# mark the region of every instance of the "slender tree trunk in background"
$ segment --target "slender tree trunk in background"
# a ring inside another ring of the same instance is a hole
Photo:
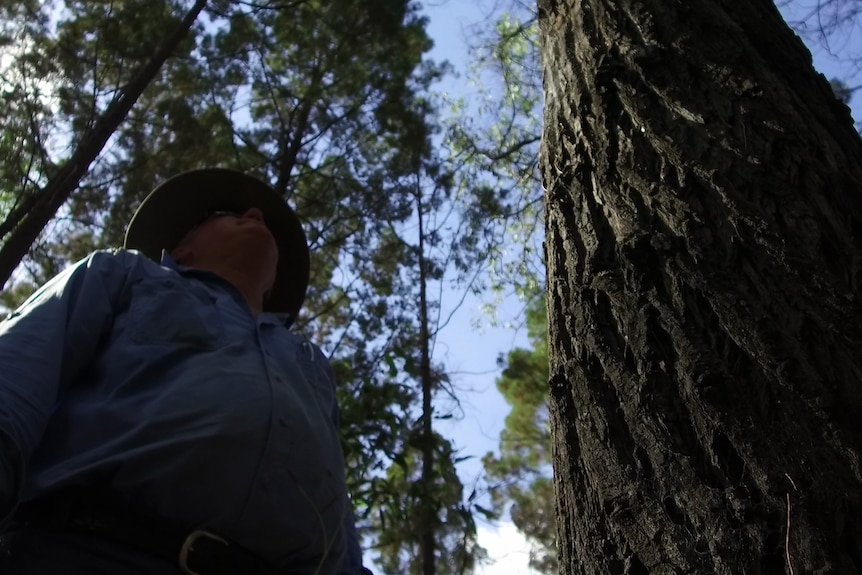
[[[200,13],[207,4],[207,0],[197,0],[177,27],[156,50],[151,59],[144,64],[102,115],[97,119],[92,129],[78,144],[71,158],[65,162],[45,186],[36,192],[32,200],[32,204],[21,221],[8,236],[0,249],[0,288],[4,285],[49,221],[54,217],[61,206],[68,200],[89,168],[111,136],[125,119],[134,104],[158,73],[164,63],[176,49],[186,36]]]
[[[862,573],[862,313],[858,295],[862,254],[862,147],[845,107],[836,101],[825,79],[813,72],[809,54],[769,1],[538,0],[546,98],[542,166],[546,194],[550,384],[561,573],[609,574],[680,573],[763,574]]]
[[[425,250],[424,210],[421,198],[421,191],[417,190],[417,212],[419,229],[418,240],[418,259],[420,288],[420,325],[421,355],[420,374],[422,389],[422,480],[424,497],[421,506],[420,524],[423,530],[420,543],[422,570],[422,575],[436,575],[436,546],[438,507],[436,501],[431,495],[435,492],[434,485],[435,480],[434,465],[435,438],[433,431],[433,408],[432,401],[433,381],[430,358],[430,343],[429,314],[427,296],[427,287],[428,277]]]

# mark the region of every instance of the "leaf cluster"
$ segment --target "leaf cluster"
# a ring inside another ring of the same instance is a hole
[[[510,11],[500,13],[494,23],[476,34],[469,77],[479,97],[451,101],[452,115],[445,134],[445,142],[459,162],[466,214],[473,227],[482,229],[487,245],[490,287],[496,291],[512,288],[520,295],[525,296],[535,291],[535,278],[542,277],[541,249],[542,193],[537,164],[541,125],[541,75],[538,58],[537,21],[533,8],[513,5]]]
[[[396,573],[408,575],[419,575],[423,572],[418,542],[426,531],[434,531],[437,546],[435,572],[441,575],[457,575],[470,572],[488,556],[478,544],[476,527],[470,500],[462,501],[463,485],[456,471],[457,455],[450,441],[436,433],[432,438],[430,446],[417,443],[421,435],[414,434],[415,439],[409,443],[384,476],[378,479],[380,497],[387,500],[378,507],[379,512],[371,517],[372,524],[382,533],[375,546],[376,559],[385,573]],[[434,485],[430,490],[422,481],[422,451],[429,446],[435,454]],[[417,519],[428,517],[421,511],[430,504],[439,511],[431,516],[431,524]]]

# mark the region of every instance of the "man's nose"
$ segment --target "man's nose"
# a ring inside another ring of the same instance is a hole
[[[256,220],[262,223],[264,222],[264,218],[261,210],[257,208],[251,208],[241,215],[244,218],[248,218]]]

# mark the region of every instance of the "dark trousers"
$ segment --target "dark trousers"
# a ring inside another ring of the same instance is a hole
[[[180,575],[179,569],[167,562],[134,549],[93,536],[71,533],[60,533],[37,530],[20,530],[0,535],[0,574],[5,575]]]

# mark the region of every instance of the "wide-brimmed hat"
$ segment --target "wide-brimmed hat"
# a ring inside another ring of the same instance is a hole
[[[264,304],[263,310],[272,313],[287,314],[294,320],[302,305],[308,285],[310,257],[305,234],[295,213],[275,190],[261,180],[238,171],[220,168],[190,170],[171,178],[153,190],[143,201],[131,219],[126,232],[124,248],[138,250],[156,262],[160,262],[162,250],[173,250],[184,236],[208,215],[216,211],[229,211],[243,213],[252,208],[260,208],[266,224],[276,241],[279,253],[275,283],[269,298]]]

